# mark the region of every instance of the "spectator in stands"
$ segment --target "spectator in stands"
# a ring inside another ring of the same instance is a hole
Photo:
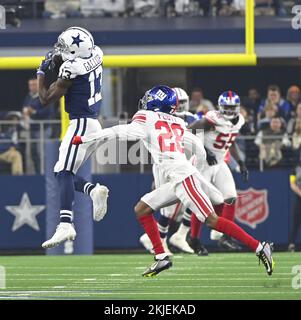
[[[258,112],[258,108],[260,104],[261,100],[261,97],[259,92],[257,88],[256,88],[253,87],[248,90],[248,96],[243,98],[242,101],[243,101],[243,105],[247,108],[252,115],[254,117]],[[255,118],[254,120],[256,120]]]
[[[240,110],[240,112],[243,116],[245,120],[245,123],[240,130],[240,134],[245,135],[251,135],[255,133],[255,127],[253,117],[249,110],[245,106],[241,105]]]
[[[45,3],[45,10],[43,15],[45,19],[46,18],[56,19],[70,17],[78,17],[81,15],[80,12],[80,0],[46,0]]]
[[[297,118],[295,123],[294,130],[292,136],[292,149],[295,151],[300,151],[301,143],[301,119],[299,118]]]
[[[271,167],[277,165],[282,159],[282,147],[289,147],[291,143],[290,142],[286,133],[284,129],[280,118],[276,116],[271,120],[269,128],[259,131],[256,137],[255,142],[256,145],[259,146],[259,158],[264,161],[267,166]]]
[[[7,163],[11,165],[11,174],[14,175],[23,175],[23,165],[22,156],[18,149],[17,140],[17,135],[16,126],[14,125],[9,125],[4,131],[3,128],[0,132],[0,162],[2,162]]]
[[[160,1],[156,0],[133,0],[133,7],[135,15],[137,15],[143,17],[152,17],[160,15],[159,14],[160,8]]]
[[[289,242],[288,251],[293,252],[295,251],[295,244],[297,237],[301,224],[301,161],[299,161],[299,163],[296,167],[293,172],[290,176],[290,185],[291,189],[295,194],[295,196],[293,210],[292,225],[291,230],[289,236]]]
[[[295,85],[289,87],[287,91],[287,96],[286,98],[289,103],[290,103],[291,107],[291,117],[295,116],[296,108],[299,102],[301,102],[301,92],[299,87]]]
[[[38,86],[37,79],[32,78],[28,80],[28,85],[29,93],[25,98],[23,104],[23,114],[25,122],[29,123],[30,135],[32,139],[41,139],[40,124],[30,123],[30,120],[50,120],[52,114],[54,109],[54,105],[49,105],[45,107],[41,104],[39,99],[38,92]],[[31,154],[35,169],[36,174],[40,172],[40,163],[39,146],[38,142],[33,142],[35,143],[31,143]],[[45,125],[43,133],[45,138],[49,138],[51,134],[51,129],[49,125]]]
[[[278,114],[278,109],[277,105],[271,102],[267,102],[267,104],[265,105],[263,113],[259,114],[263,117],[260,119],[258,119],[257,126],[258,131],[261,130],[267,129],[270,125],[271,120]]]
[[[208,111],[213,110],[215,109],[211,101],[207,99],[204,98],[204,95],[202,89],[198,88],[194,88],[191,92],[190,101],[190,112],[195,113],[197,112],[197,110],[201,111],[200,108],[206,108],[207,110]]]
[[[289,102],[285,100],[281,97],[281,92],[279,86],[275,85],[271,85],[268,87],[267,94],[267,98],[262,101],[260,105],[258,111],[260,115],[264,112],[264,108],[267,103],[272,103],[278,106],[278,115],[282,117],[286,120],[288,120],[290,116],[291,112],[291,106]]]
[[[299,103],[296,108],[296,115],[295,117],[290,119],[287,126],[287,130],[288,134],[292,134],[294,130],[295,125],[297,120],[300,119],[301,121],[301,103]]]

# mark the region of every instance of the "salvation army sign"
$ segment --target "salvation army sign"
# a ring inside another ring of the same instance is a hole
[[[236,219],[240,222],[247,225],[252,228],[255,229],[257,225],[263,222],[268,218],[269,214],[269,207],[267,199],[267,189],[258,190],[251,188],[244,190],[238,190],[238,196],[236,201],[235,214]]]

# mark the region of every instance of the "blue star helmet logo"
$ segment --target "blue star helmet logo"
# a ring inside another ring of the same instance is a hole
[[[79,33],[77,37],[73,37],[72,35],[72,39],[73,39],[72,45],[75,44],[79,47],[80,42],[84,42],[81,38],[80,40],[80,35]]]

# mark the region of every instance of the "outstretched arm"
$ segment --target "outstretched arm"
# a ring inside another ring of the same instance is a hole
[[[113,139],[118,137],[119,139],[128,140],[139,140],[144,138],[146,134],[145,131],[144,126],[145,125],[134,122],[130,123],[132,124],[127,124],[114,126],[110,128],[103,129],[100,133],[88,136],[75,136],[72,143],[75,144],[79,144],[86,143],[97,140],[101,140],[102,141],[108,139]]]
[[[200,130],[208,131],[213,128],[212,127],[214,124],[209,121],[206,117],[203,117],[202,119],[195,121],[188,126],[188,129],[192,129],[193,131]]]

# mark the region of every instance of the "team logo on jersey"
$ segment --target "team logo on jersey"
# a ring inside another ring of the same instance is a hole
[[[269,209],[267,197],[267,189],[257,190],[252,188],[248,188],[250,189],[238,191],[238,195],[236,203],[236,208],[235,215],[237,220],[242,223],[247,225],[252,228],[255,229],[257,225],[263,222],[268,218],[269,214]]]

